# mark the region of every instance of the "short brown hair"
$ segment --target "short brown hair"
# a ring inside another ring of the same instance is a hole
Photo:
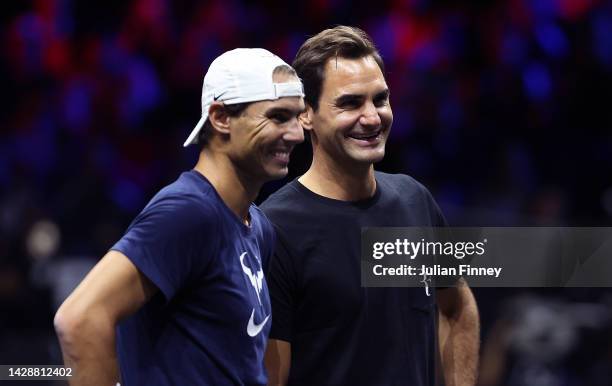
[[[304,86],[306,101],[316,112],[324,80],[325,65],[330,58],[337,57],[352,59],[357,59],[368,56],[372,56],[384,74],[384,64],[378,51],[368,34],[359,28],[347,26],[337,26],[331,29],[327,29],[308,39],[300,48],[293,63],[293,67],[302,81]]]

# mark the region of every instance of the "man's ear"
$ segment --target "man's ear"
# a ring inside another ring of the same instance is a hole
[[[313,126],[312,120],[314,113],[314,112],[311,106],[307,104],[306,107],[305,111],[301,113],[298,117],[299,122],[302,127],[306,130],[311,131]]]
[[[230,117],[224,107],[222,103],[214,101],[211,105],[209,109],[209,113],[208,118],[210,122],[213,129],[219,133],[229,135],[230,133]]]

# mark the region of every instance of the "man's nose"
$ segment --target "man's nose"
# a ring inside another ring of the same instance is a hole
[[[283,139],[287,142],[292,144],[296,144],[300,143],[304,141],[304,131],[297,118],[297,117],[292,119],[292,120],[288,126],[286,131],[283,136]]]
[[[377,127],[381,125],[381,119],[379,115],[375,105],[371,102],[367,102],[363,108],[362,114],[358,122],[363,126],[373,126]]]

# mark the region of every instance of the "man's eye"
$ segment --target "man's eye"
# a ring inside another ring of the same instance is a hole
[[[345,109],[352,109],[357,108],[360,106],[360,102],[356,100],[351,100],[349,101],[345,101],[341,103],[340,103],[339,107]]]
[[[380,107],[385,106],[388,102],[388,96],[380,96],[382,97],[375,98],[373,102],[376,107]]]
[[[291,117],[285,114],[273,114],[269,116],[269,118],[277,123],[283,123],[287,122],[290,118]]]

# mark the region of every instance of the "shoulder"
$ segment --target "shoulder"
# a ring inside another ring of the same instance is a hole
[[[287,218],[287,215],[290,214],[301,211],[304,206],[300,202],[305,198],[298,187],[298,182],[295,180],[288,183],[267,198],[260,206],[261,210],[269,217],[273,224],[278,222],[282,217]]]
[[[319,223],[321,219],[326,213],[319,202],[307,193],[297,180],[293,180],[285,185],[269,197],[260,207],[273,226],[275,233],[276,240],[281,243],[285,240],[293,240],[298,239],[305,240],[307,235],[312,235],[318,232],[319,227],[313,225]]]
[[[434,226],[442,226],[446,225],[446,221],[438,205],[429,190],[421,183],[412,177],[404,174],[392,174],[376,172],[376,178],[382,192],[387,198],[386,202],[391,203],[395,207],[403,207],[410,208],[411,212],[417,217]]]
[[[199,185],[196,181],[188,181],[193,178],[183,173],[179,179],[163,188],[156,194],[137,217],[134,222],[143,221],[155,221],[160,222],[166,227],[177,230],[184,230],[188,227],[213,226],[219,221],[219,204],[215,194],[206,184]]]
[[[431,194],[427,188],[421,183],[409,175],[403,174],[392,174],[376,171],[375,174],[377,183],[381,185],[381,189],[384,189],[396,194],[400,194],[404,197],[418,196],[420,197],[427,196],[431,196]]]

